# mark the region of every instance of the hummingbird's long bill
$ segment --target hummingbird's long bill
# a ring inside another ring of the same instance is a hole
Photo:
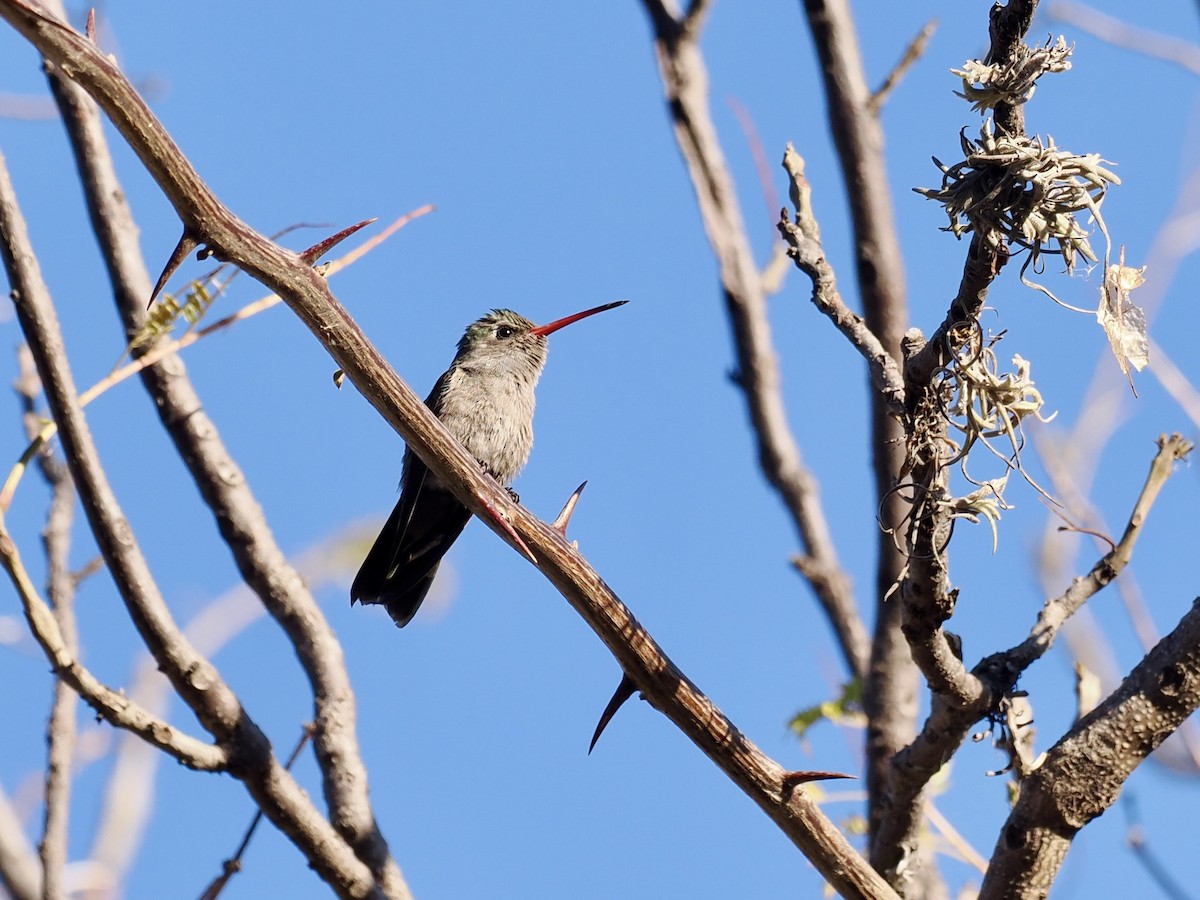
[[[546,336],[564,327],[587,317],[622,306],[629,302],[628,300],[620,300],[570,315],[547,324],[534,327],[528,332],[533,335]]]

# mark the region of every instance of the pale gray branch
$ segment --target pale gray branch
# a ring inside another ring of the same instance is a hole
[[[288,636],[312,688],[316,731],[314,742],[331,822],[370,868],[388,897],[409,897],[408,888],[378,826],[367,791],[368,779],[356,738],[357,705],[340,645],[311,592],[278,546],[261,507],[202,404],[181,359],[174,355],[141,371],[141,377],[164,426],[209,507],[243,577]],[[111,161],[98,110],[91,99],[52,65],[47,73],[72,143],[88,209],[114,289],[115,299],[128,336],[138,333],[146,319],[145,305],[151,285],[138,245],[137,229]],[[149,352],[155,345],[148,342],[137,353]]]
[[[338,891],[348,896],[367,896],[376,892],[374,877],[318,812],[298,785],[273,756],[269,742],[211,663],[195,651],[174,622],[105,475],[78,400],[57,317],[38,269],[6,170],[0,169],[0,245],[13,289],[14,307],[36,364],[49,407],[57,423],[67,461],[94,534],[136,628],[177,691],[233,762],[229,770],[245,782],[264,812],[299,846],[317,871]],[[12,575],[17,549],[7,537],[2,551],[5,565]],[[40,23],[60,32],[67,28],[38,10],[26,8]],[[40,632],[58,628],[47,611],[51,624],[40,623]],[[28,603],[27,610],[40,608]]]
[[[43,877],[42,900],[60,900],[68,895],[63,879],[68,857],[68,833],[78,694],[59,678],[54,680],[52,692],[53,699],[47,729],[48,748],[44,797],[43,835],[39,848]],[[49,447],[44,447],[37,457],[39,469],[51,492],[51,501],[42,535],[47,562],[47,592],[68,654],[78,657],[78,637],[73,605],[76,583],[69,566],[69,550],[74,513],[75,491],[65,466],[54,457]],[[42,428],[35,407],[40,387],[28,347],[21,347],[18,353],[18,378],[16,386],[21,402],[27,435],[32,441]]]
[[[699,34],[686,30],[664,3],[646,0],[645,5],[655,30],[656,52],[678,143],[695,191],[703,224],[717,261],[737,357],[736,381],[744,394],[763,474],[780,497],[796,528],[803,550],[801,570],[809,582],[838,639],[838,645],[850,673],[861,678],[866,672],[870,644],[854,598],[850,581],[837,555],[820,500],[818,483],[804,462],[785,411],[778,362],[771,335],[764,286],[747,237],[736,193],[710,113],[706,69],[698,44]]]

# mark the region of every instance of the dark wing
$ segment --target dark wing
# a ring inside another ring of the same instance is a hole
[[[363,563],[351,587],[351,602],[385,605],[397,626],[402,627],[410,621],[430,589],[440,561],[470,520],[470,512],[447,490],[438,483],[418,457],[410,451],[405,452],[400,498]],[[439,379],[425,403],[437,413],[441,394],[449,374]]]

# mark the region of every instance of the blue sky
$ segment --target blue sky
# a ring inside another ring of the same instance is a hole
[[[665,113],[646,18],[638,3],[362,3],[306,15],[291,4],[110,4],[103,7],[108,44],[208,183],[237,214],[266,233],[303,221],[342,226],[374,215],[386,220],[428,202],[438,207],[333,282],[336,294],[421,396],[448,363],[464,325],[497,305],[543,321],[618,298],[631,304],[555,335],[540,391],[533,458],[516,486],[529,509],[551,519],[580,480],[590,482],[571,529],[583,552],[687,673],[757,743],[787,767],[857,771],[860,735],[822,725],[801,745],[785,727],[794,711],[831,697],[843,676],[825,626],[787,561],[795,538],[758,470],[740,396],[727,378],[733,359],[713,262]],[[623,709],[590,759],[586,741],[620,674],[607,651],[536,571],[476,523],[451,551],[448,604],[424,609],[402,633],[380,611],[348,608],[350,565],[318,595],[348,654],[376,814],[418,897],[816,896],[820,879],[775,826],[662,717],[640,702]],[[185,362],[287,551],[298,556],[346,532],[379,523],[393,504],[403,444],[352,388],[333,389],[331,360],[283,306],[199,345]],[[1072,72],[1044,79],[1028,112],[1029,129],[1115,162],[1123,181],[1103,207],[1112,236],[1140,266],[1197,157],[1197,77],[1067,30],[1077,49]],[[769,257],[778,207],[764,199],[733,101],[751,115],[772,167],[789,139],[807,159],[826,249],[854,303],[846,214],[810,41],[797,2],[716,3],[705,36],[715,115],[760,261]],[[880,81],[927,18],[941,22],[926,54],[883,112],[913,323],[931,331],[957,287],[965,245],[942,231],[944,214],[909,188],[937,183],[930,157],[956,159],[959,129],[979,126],[948,70],[985,51],[988,2],[856,5],[871,82]],[[865,447],[864,371],[859,359],[808,302],[808,283],[794,271],[771,305],[792,423],[822,491],[839,552],[865,597],[877,535]],[[237,583],[236,570],[138,386],[130,383],[95,402],[90,415],[106,466],[173,611],[186,622]],[[0,139],[61,317],[78,382],[90,385],[121,355],[120,334],[58,122],[0,120]],[[1034,560],[1047,514],[1033,491],[1014,483],[995,556],[986,527],[957,529],[950,574],[963,591],[955,623],[969,661],[1022,638],[1044,599]],[[252,807],[240,784],[163,764],[157,811],[129,882],[128,896],[195,896],[237,844]],[[1096,320],[1058,308],[1007,272],[991,296],[1001,357],[1026,356],[1060,435],[1076,421],[1097,364],[1121,387]],[[1175,477],[1157,505],[1132,567],[1161,629],[1171,628],[1196,595],[1195,468]],[[259,621],[216,655],[216,663],[284,754],[311,712],[298,668],[274,628]],[[1158,433],[1196,429],[1149,373],[1139,375],[1137,402],[1122,391],[1124,428],[1102,453],[1093,500],[1118,532],[1140,488]],[[27,638],[0,649],[0,708],[11,734],[0,751],[0,781],[11,794],[42,764],[47,665]],[[984,741],[959,753],[939,807],[986,858],[1006,811],[1000,756]],[[1125,844],[1125,813],[1116,807],[1077,839],[1060,880],[1059,896],[1150,894]],[[1200,878],[1190,836],[1167,824],[1198,801],[1200,784],[1147,765],[1129,782],[1149,839],[1184,884]],[[95,576],[77,600],[86,661],[111,684],[128,684],[134,636],[109,580]],[[285,839],[264,828],[226,896],[321,896],[324,890]],[[1147,286],[1166,293],[1150,333],[1196,383],[1195,258],[1170,283]],[[115,147],[151,269],[166,258],[180,231],[172,211],[128,151]],[[1071,656],[1059,647],[1027,676],[1043,751],[1072,720]],[[0,93],[44,94],[37,56],[6,26],[0,27]],[[81,773],[74,809],[73,857],[87,853],[109,767],[103,759]],[[1142,656],[1114,591],[1090,604],[1122,674]],[[9,518],[26,557],[35,559],[45,493],[28,478]],[[1138,7],[1139,24],[1197,41],[1195,4],[1167,0]],[[1067,281],[1050,261],[1046,280],[1066,302],[1094,306],[1100,272]],[[14,400],[0,393],[1,447],[14,460],[22,449]],[[218,310],[226,312],[265,293],[243,276]],[[979,876],[948,859],[943,870],[953,888]],[[73,558],[80,566],[94,552],[80,529]],[[311,756],[296,774],[319,793]],[[844,801],[827,808],[840,821],[861,809]],[[11,316],[0,324],[10,347],[21,339]],[[1090,567],[1095,551],[1084,546],[1071,572]],[[295,247],[317,241],[318,231],[289,237]],[[1034,37],[1063,29],[1042,18]],[[0,617],[18,613],[11,593]]]

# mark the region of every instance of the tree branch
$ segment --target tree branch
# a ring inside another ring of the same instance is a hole
[[[0,0],[0,15],[98,101],[163,190],[187,226],[217,257],[234,263],[280,295],[314,333],[350,379],[446,486],[493,530],[512,543],[499,524],[483,517],[486,503],[501,511],[536,555],[541,570],[604,641],[642,692],[740,786],[808,856],[836,889],[853,896],[888,897],[893,895],[803,791],[784,791],[784,771],[741,734],[723,714],[682,675],[608,587],[558,531],[534,518],[488,477],[386,363],[337,302],[324,280],[300,259],[253,231],[220,204],[116,67],[81,36],[22,0]],[[273,788],[289,779],[272,757]],[[264,803],[268,816],[278,811]]]
[[[904,367],[908,469],[909,510],[892,512],[883,520],[896,528],[906,522],[908,560],[893,613],[901,615],[906,645],[932,690],[931,711],[920,735],[907,747],[897,748],[888,761],[887,788],[875,795],[878,805],[874,823],[871,862],[895,884],[915,871],[914,858],[922,815],[921,792],[931,776],[955,752],[970,726],[999,696],[978,670],[969,672],[962,663],[957,643],[941,627],[952,615],[958,594],[951,586],[945,552],[951,531],[944,440],[947,430],[944,390],[937,373],[954,358],[956,347],[971,333],[990,286],[1009,256],[1002,234],[988,228],[973,232],[959,289],[944,320],[927,343],[916,329],[905,338]],[[990,9],[990,62],[1010,62],[1021,46],[1038,0],[1010,0],[1006,7],[997,3]],[[995,110],[996,125],[1014,135],[1023,133],[1024,115],[1020,104],[1000,103]]]
[[[1151,508],[1165,483],[1175,469],[1175,463],[1185,458],[1193,448],[1192,443],[1177,434],[1169,436],[1163,435],[1157,440],[1159,450],[1151,464],[1149,473],[1121,538],[1111,551],[1095,563],[1087,575],[1076,578],[1064,593],[1046,602],[1039,613],[1037,622],[1026,641],[1003,654],[999,663],[1016,672],[1022,672],[1049,650],[1062,626],[1092,596],[1113,581],[1127,566]]]
[[[366,770],[357,744],[355,698],[338,641],[310,591],[277,544],[258,501],[207,414],[180,358],[173,356],[141,371],[142,380],[164,427],[193,478],[243,576],[290,639],[313,693],[316,752],[331,822],[370,869],[388,897],[406,898],[411,894],[379,828],[368,796]],[[46,67],[72,145],[94,231],[97,236],[128,339],[139,332],[146,322],[145,301],[151,286],[137,240],[137,229],[114,170],[95,103],[54,66]],[[134,356],[150,352],[160,341],[143,345]]]
[[[804,173],[805,161],[789,142],[782,163],[789,176],[791,199],[794,211],[794,222],[784,209],[778,228],[788,246],[788,255],[813,283],[813,304],[825,314],[867,361],[874,390],[883,394],[883,400],[894,415],[904,412],[904,392],[903,377],[896,359],[885,349],[875,333],[868,328],[864,319],[849,309],[838,290],[835,272],[825,255],[811,201],[811,188]]]
[[[908,317],[905,293],[905,276],[883,151],[883,129],[873,106],[848,0],[804,0],[803,6],[817,52],[828,109],[827,117],[843,173],[855,239],[856,274],[866,323],[893,359],[901,357],[901,342]],[[875,847],[879,805],[885,788],[890,758],[913,737],[917,708],[917,679],[906,642],[900,632],[900,604],[885,602],[906,561],[890,535],[882,533],[878,537],[875,589],[875,625],[868,679],[864,683],[863,706],[868,719],[865,764],[868,799],[868,844]],[[884,521],[897,522],[903,515],[903,502],[893,488],[904,463],[904,432],[881,393],[872,393],[870,417],[876,508]]]
[[[1060,626],[1088,598],[1112,581],[1127,565],[1150,508],[1178,460],[1191,451],[1191,443],[1176,435],[1160,438],[1159,447],[1148,476],[1132,512],[1122,540],[1113,550],[1096,562],[1087,576],[1076,578],[1064,594],[1047,601],[1029,637],[1019,646],[981,660],[969,674],[980,686],[980,693],[956,703],[946,693],[935,693],[930,714],[919,736],[894,758],[888,796],[889,801],[880,832],[880,846],[894,846],[895,864],[914,849],[921,818],[914,804],[928,782],[952,757],[975,723],[992,710],[997,700],[1012,691],[1024,670],[1048,650]]]
[[[68,857],[68,831],[78,696],[63,680],[56,678],[53,684],[53,700],[47,728],[48,749],[44,795],[43,836],[38,849],[42,864],[43,900],[60,900],[68,895],[63,880]],[[70,535],[74,516],[75,490],[65,466],[46,448],[38,456],[39,469],[51,492],[51,499],[43,534],[43,544],[47,561],[47,595],[51,600],[66,652],[72,656],[78,656],[78,636],[73,605],[76,583],[69,566]],[[35,402],[41,388],[27,347],[18,350],[18,378],[16,387],[22,407],[25,430],[32,439],[40,429]]]
[[[104,473],[85,420],[79,408],[57,318],[37,266],[5,167],[0,168],[0,246],[12,285],[17,316],[33,354],[51,412],[57,421],[65,455],[93,532],[136,628],[175,688],[226,753],[228,770],[245,782],[264,812],[300,847],[319,874],[345,896],[367,896],[377,891],[370,873],[317,812],[298,785],[273,756],[269,742],[214,667],[189,644],[172,619]],[[16,549],[7,535],[0,535],[0,554],[13,579]],[[43,13],[32,12],[43,22]]]
[[[790,516],[804,550],[802,569],[834,631],[848,670],[858,678],[866,673],[870,645],[848,577],[837,556],[819,496],[819,484],[805,465],[788,421],[782,395],[777,357],[772,341],[764,289],[743,222],[732,178],[729,174],[709,110],[706,68],[698,45],[699,33],[685,29],[661,0],[643,0],[655,32],[656,53],[677,140],[695,191],[704,227],[718,264],[737,357],[737,383],[744,393],[751,424],[757,442],[760,467]]]
[[[1021,783],[1020,796],[1000,834],[979,895],[982,900],[1008,898],[1044,898],[1057,875],[1076,832],[1115,803],[1127,778],[1200,704],[1200,599],[1196,600],[1175,629],[1138,664],[1114,694],[1083,718],[1049,751],[1043,764]]]

